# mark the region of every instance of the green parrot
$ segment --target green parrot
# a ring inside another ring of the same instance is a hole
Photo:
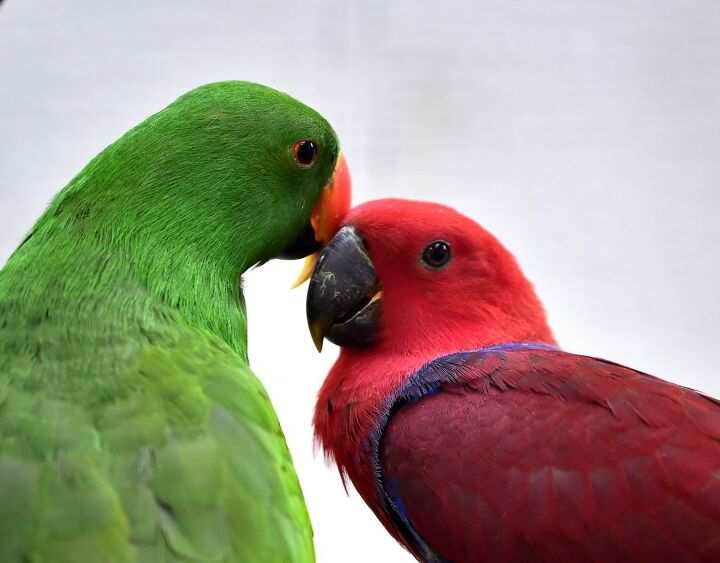
[[[246,269],[276,257],[302,257],[315,251],[332,235],[349,203],[350,181],[333,128],[319,114],[287,95],[261,85],[232,81],[205,85],[186,94],[133,129],[99,154],[59,193],[0,272],[0,560],[4,562],[305,562],[314,560],[311,525],[284,436],[265,389],[248,367],[245,307],[240,283]]]

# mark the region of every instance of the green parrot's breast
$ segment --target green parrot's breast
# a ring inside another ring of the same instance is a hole
[[[279,425],[266,392],[240,356],[210,332],[189,328],[165,310],[135,322],[127,318],[91,324],[57,317],[57,311],[18,311],[17,303],[4,296],[0,301],[0,424],[0,561],[84,562],[113,561],[313,561],[312,532],[297,478]]]

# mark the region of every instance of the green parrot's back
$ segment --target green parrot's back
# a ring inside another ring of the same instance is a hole
[[[243,360],[217,337],[174,321],[172,312],[161,307],[132,323],[119,323],[101,332],[86,323],[72,323],[41,310],[26,311],[6,296],[9,273],[1,272],[0,285],[5,295],[0,301],[0,350],[0,561],[106,562],[110,561],[312,561],[313,555],[310,525],[287,447],[266,392]]]

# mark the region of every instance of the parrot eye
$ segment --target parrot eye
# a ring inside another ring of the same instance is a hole
[[[298,164],[303,167],[310,167],[316,160],[318,151],[316,143],[310,140],[302,140],[295,143],[292,149],[293,155]]]
[[[450,246],[447,242],[440,240],[434,241],[427,245],[422,254],[422,261],[428,266],[434,269],[438,269],[443,267],[449,262],[451,255]]]

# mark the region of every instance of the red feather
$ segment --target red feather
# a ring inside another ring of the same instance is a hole
[[[709,397],[613,363],[551,349],[518,349],[518,345],[487,349],[498,344],[530,341],[555,344],[540,302],[509,251],[475,222],[441,205],[384,199],[355,208],[347,219],[363,237],[383,288],[381,334],[377,344],[365,350],[344,348],[320,391],[314,421],[317,438],[391,534],[422,561],[720,561],[720,405]],[[442,270],[432,272],[417,262],[425,244],[438,238],[449,242],[454,259]]]

